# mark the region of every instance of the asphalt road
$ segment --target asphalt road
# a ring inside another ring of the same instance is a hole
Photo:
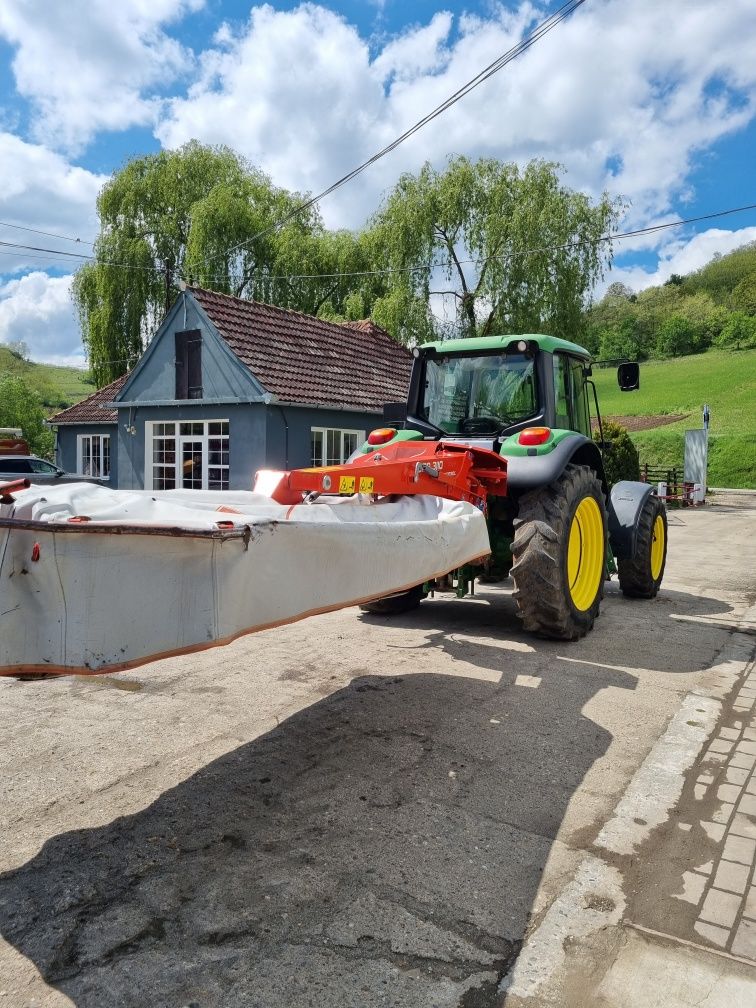
[[[3,777],[0,837],[0,1006],[153,1006],[474,1008],[499,1004],[498,984],[515,960],[525,931],[539,920],[589,848],[684,697],[716,662],[747,606],[756,600],[755,499],[743,497],[670,514],[670,552],[666,582],[654,602],[626,601],[611,583],[594,633],[573,645],[534,640],[521,633],[508,587],[486,587],[473,600],[429,599],[417,612],[390,619],[346,610],[252,636],[221,649],[152,664],[127,675],[0,683]]]

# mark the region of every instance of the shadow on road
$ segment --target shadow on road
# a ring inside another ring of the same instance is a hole
[[[440,648],[453,658],[501,673],[505,667],[512,650],[532,652],[534,665],[540,668],[559,658],[601,666],[601,656],[611,655],[611,667],[640,668],[672,674],[691,673],[706,667],[707,652],[718,650],[722,642],[722,631],[729,632],[733,627],[732,607],[721,600],[663,588],[658,597],[649,601],[624,598],[616,582],[607,584],[599,618],[592,633],[577,642],[539,640],[523,631],[511,593],[511,582],[478,589],[474,601],[440,593],[422,602],[418,608],[398,616],[384,616],[361,612],[359,618],[368,625],[383,625],[428,632],[423,644],[398,645],[389,643],[387,648],[410,649]]]
[[[4,938],[35,963],[44,978],[81,1006],[268,1006],[494,1005],[496,982],[516,952],[553,841],[571,797],[594,761],[606,751],[611,735],[580,713],[595,692],[609,686],[633,689],[634,677],[616,671],[577,676],[565,663],[537,689],[513,688],[514,675],[504,669],[500,682],[423,673],[393,678],[365,677],[281,724],[276,730],[217,759],[140,812],[107,825],[53,837],[27,865],[0,877],[0,930]]]

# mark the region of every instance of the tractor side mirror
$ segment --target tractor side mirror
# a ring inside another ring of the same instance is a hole
[[[407,407],[405,402],[390,402],[383,405],[383,419],[388,424],[404,423],[407,418]]]
[[[639,389],[639,365],[635,362],[624,362],[618,367],[617,376],[618,384],[621,391],[630,391]]]

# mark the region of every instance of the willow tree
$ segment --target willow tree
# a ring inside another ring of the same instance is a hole
[[[590,291],[612,259],[611,243],[601,240],[615,224],[622,206],[604,194],[597,202],[561,184],[558,165],[540,160],[532,161],[524,168],[490,159],[471,160],[456,156],[441,173],[427,163],[418,175],[404,174],[372,220],[369,235],[374,259],[398,272],[388,275],[387,290],[372,304],[373,317],[405,342],[439,335],[438,305],[452,299],[454,330],[463,337],[498,332],[546,332],[575,340]],[[437,264],[433,269],[418,268],[430,263]]]
[[[315,208],[297,215],[282,228],[275,228],[303,198],[275,187],[267,177],[226,147],[208,147],[193,141],[175,151],[164,151],[131,160],[105,185],[97,200],[101,228],[95,244],[93,261],[84,265],[76,275],[73,289],[92,372],[99,387],[117,377],[138,358],[176,295],[180,276],[233,295],[258,296],[271,293],[270,277],[288,262],[286,251],[296,239],[316,238],[323,231]]]

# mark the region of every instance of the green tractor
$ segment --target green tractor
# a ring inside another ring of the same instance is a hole
[[[649,484],[622,480],[610,488],[605,475],[603,450],[591,437],[591,402],[600,428],[600,417],[588,351],[571,342],[545,335],[505,335],[429,343],[416,348],[407,403],[389,403],[384,409],[385,420],[392,425],[379,444],[366,443],[360,451],[368,453],[392,441],[429,439],[466,444],[495,451],[507,459],[507,496],[489,498],[487,512],[492,555],[482,575],[490,581],[512,575],[519,614],[527,631],[552,639],[575,640],[589,632],[598,614],[605,581],[616,572],[625,596],[648,599],[656,596],[664,574],[667,545],[667,519],[664,505]],[[436,585],[429,583],[361,606],[368,612],[391,614],[414,608]],[[471,566],[450,573],[443,586],[456,588],[458,596],[466,595],[482,569]],[[626,363],[618,368],[618,381],[623,392],[639,388],[638,364]]]

